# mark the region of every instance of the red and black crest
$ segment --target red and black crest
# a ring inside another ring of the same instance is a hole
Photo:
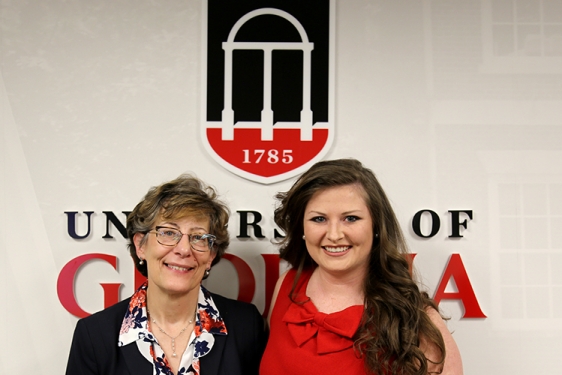
[[[203,86],[202,139],[206,149],[217,162],[235,174],[260,183],[271,183],[283,180],[302,172],[325,155],[331,146],[334,135],[333,111],[334,85],[334,1],[252,1],[208,0],[204,28],[205,40]]]

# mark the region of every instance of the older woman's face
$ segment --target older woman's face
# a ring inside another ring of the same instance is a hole
[[[361,186],[354,184],[328,188],[315,193],[306,206],[303,223],[306,246],[309,253],[320,269],[334,275],[349,277],[363,277],[367,271],[373,240],[373,222],[368,208],[364,198],[364,191]]]
[[[206,269],[210,269],[215,253],[211,251],[199,252],[194,250],[190,244],[188,234],[204,234],[209,233],[209,220],[205,218],[189,216],[178,220],[157,220],[153,228],[163,227],[177,230],[184,234],[176,245],[171,246],[159,244],[156,232],[152,231],[143,236],[148,236],[142,245],[143,234],[137,233],[134,238],[138,257],[146,261],[149,286],[152,292],[159,291],[165,294],[186,294],[190,292],[198,293],[198,289]]]

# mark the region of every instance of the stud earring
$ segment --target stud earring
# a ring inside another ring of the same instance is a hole
[[[204,276],[207,277],[210,275],[210,269],[206,269],[205,272]]]
[[[303,234],[302,239],[305,240],[305,235],[304,236]]]

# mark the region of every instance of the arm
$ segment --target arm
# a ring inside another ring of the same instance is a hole
[[[441,365],[436,365],[428,361],[428,370],[429,374],[434,373],[444,375],[463,375],[462,359],[458,347],[441,316],[434,308],[428,308],[426,311],[433,324],[439,329],[444,341],[446,353],[445,362]],[[419,347],[424,351],[426,358],[436,361],[440,358],[439,350],[422,339],[422,345]]]
[[[247,360],[248,366],[246,369],[246,374],[253,374],[257,375],[259,372],[259,368],[262,356],[265,349],[267,338],[265,328],[265,323],[263,317],[259,312],[256,307],[252,305],[253,320],[253,329],[252,342],[248,349],[247,353],[248,355]]]
[[[66,375],[75,375],[79,374],[84,375],[98,375],[97,366],[95,355],[88,330],[85,324],[82,320],[79,320],[76,326],[74,333],[66,369]]]

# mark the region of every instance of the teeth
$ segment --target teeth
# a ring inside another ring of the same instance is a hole
[[[189,269],[187,268],[170,265],[168,265],[169,268],[179,271],[188,271]]]
[[[340,253],[345,251],[349,249],[349,246],[344,246],[340,247],[324,247],[325,250],[331,253]]]

